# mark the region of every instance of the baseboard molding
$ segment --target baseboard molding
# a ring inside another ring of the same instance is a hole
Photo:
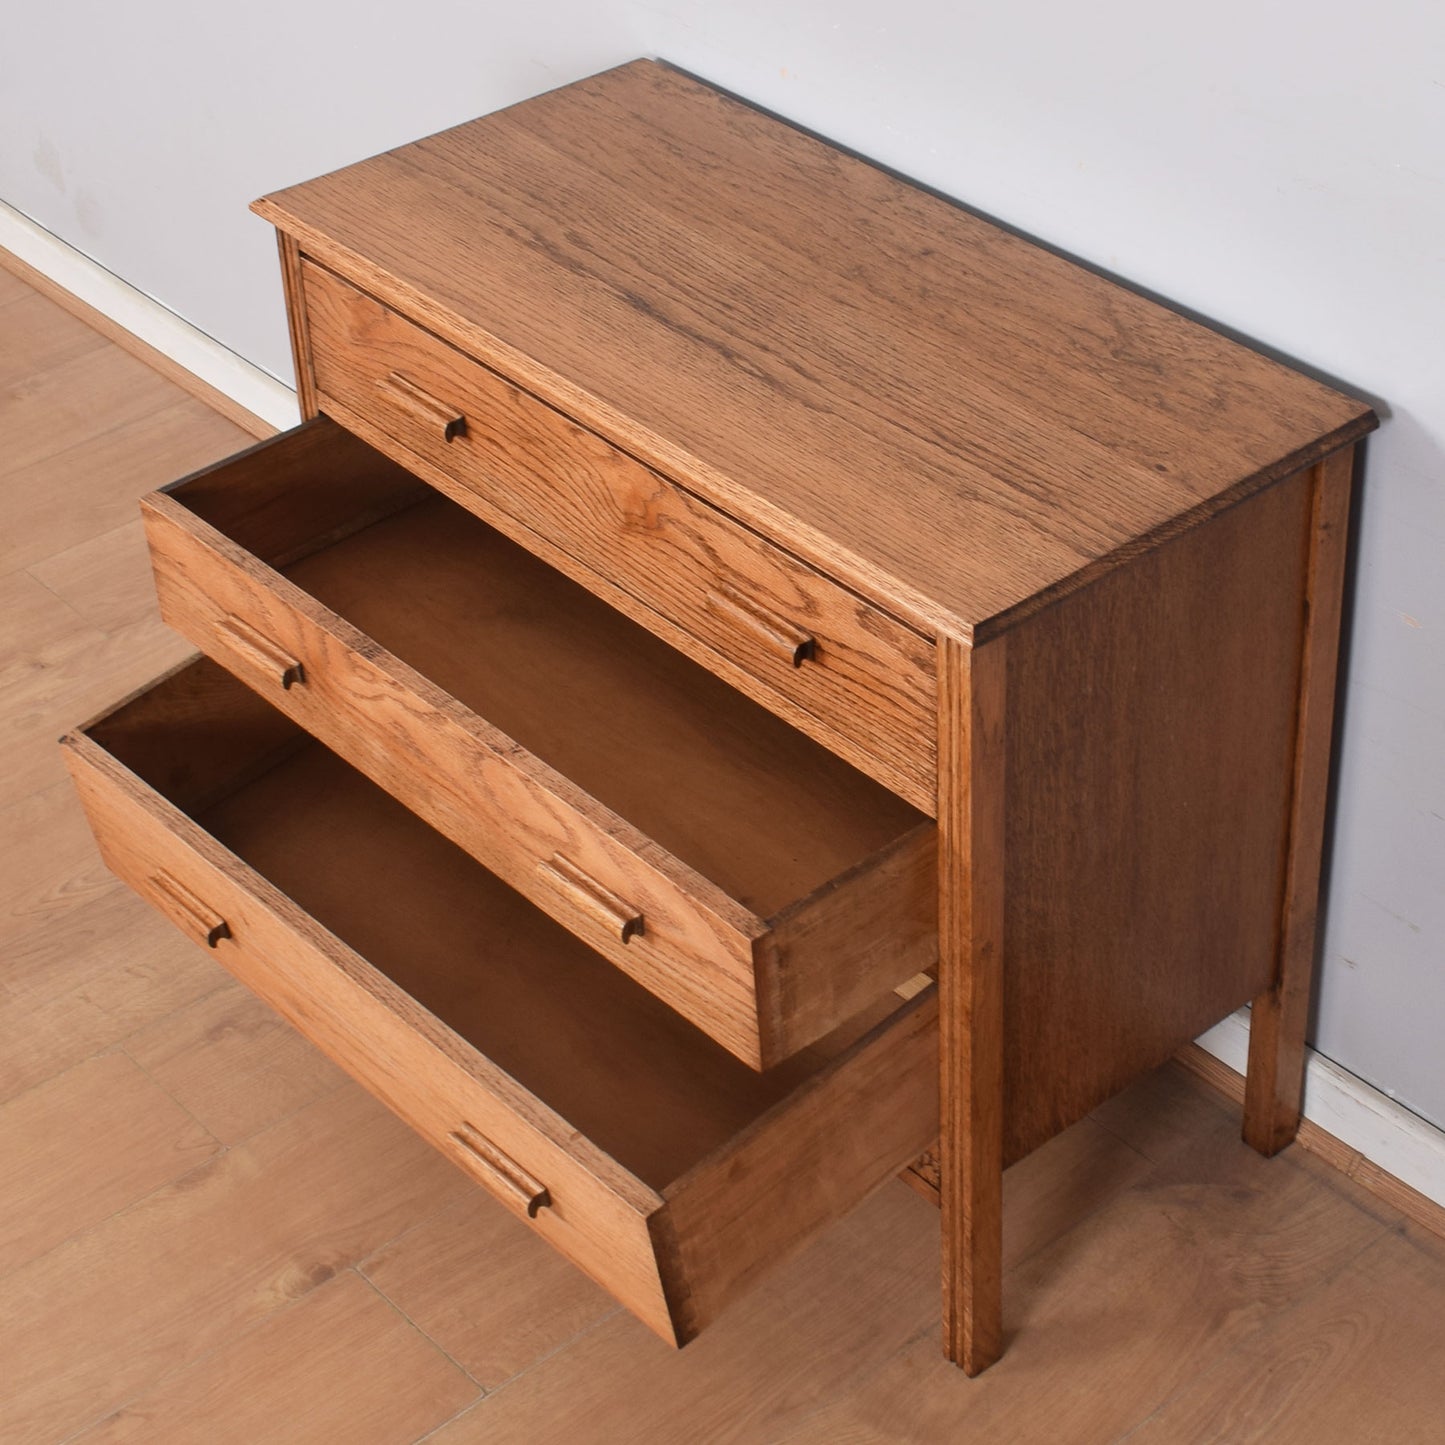
[[[255,436],[262,437],[296,424],[298,416],[295,392],[13,208],[0,201],[0,266],[15,274]]]
[[[1303,1124],[1298,1139],[1299,1145],[1319,1156],[1437,1234],[1445,1235],[1445,1133],[1313,1050],[1308,1050]],[[1249,1012],[1242,1009],[1204,1034],[1180,1060],[1215,1085],[1242,1101],[1249,1042]]]

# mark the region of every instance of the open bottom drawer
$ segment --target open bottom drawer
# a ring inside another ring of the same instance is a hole
[[[218,667],[199,659],[64,741],[67,759],[108,865],[389,1106],[664,1337],[683,1344],[759,1274],[909,1163],[938,1133],[936,1007],[932,985],[905,1002],[895,994],[774,1070],[755,1073]]]
[[[173,626],[565,926],[754,1067],[774,1066],[937,960],[936,833],[930,819],[332,423],[321,418],[179,483],[144,503],[162,613]]]

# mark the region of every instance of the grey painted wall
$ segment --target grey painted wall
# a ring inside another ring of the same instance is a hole
[[[1383,0],[1372,6],[1222,0],[1182,9],[1134,0],[1001,6],[969,0],[691,0],[555,0],[546,6],[430,0],[408,4],[252,0],[242,8],[139,0],[127,5],[31,6],[7,16],[0,58],[0,196],[232,348],[283,377],[289,370],[271,235],[244,207],[253,196],[642,54],[660,55],[1381,400],[1386,426],[1371,442],[1360,533],[1317,1043],[1328,1056],[1445,1126],[1445,354],[1445,10],[1432,0]]]

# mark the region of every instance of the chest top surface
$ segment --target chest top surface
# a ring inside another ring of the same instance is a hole
[[[1375,422],[1368,406],[663,65],[641,60],[264,198],[255,208],[318,258],[712,501],[824,566],[923,629],[997,627],[1128,556],[1142,539],[1174,531],[1366,432]]]

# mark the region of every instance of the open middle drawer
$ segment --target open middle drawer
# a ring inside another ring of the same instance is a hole
[[[904,1002],[890,993],[828,1037],[766,1074],[749,1069],[207,658],[196,660],[65,741],[67,759],[107,864],[486,1189],[671,1341],[684,1343],[765,1270],[887,1180],[932,1142],[938,1127],[936,1002],[932,986]]]
[[[929,819],[330,421],[318,419],[149,496],[143,504],[162,613],[168,622],[546,912],[754,1068],[770,1068],[937,961],[935,825]]]

